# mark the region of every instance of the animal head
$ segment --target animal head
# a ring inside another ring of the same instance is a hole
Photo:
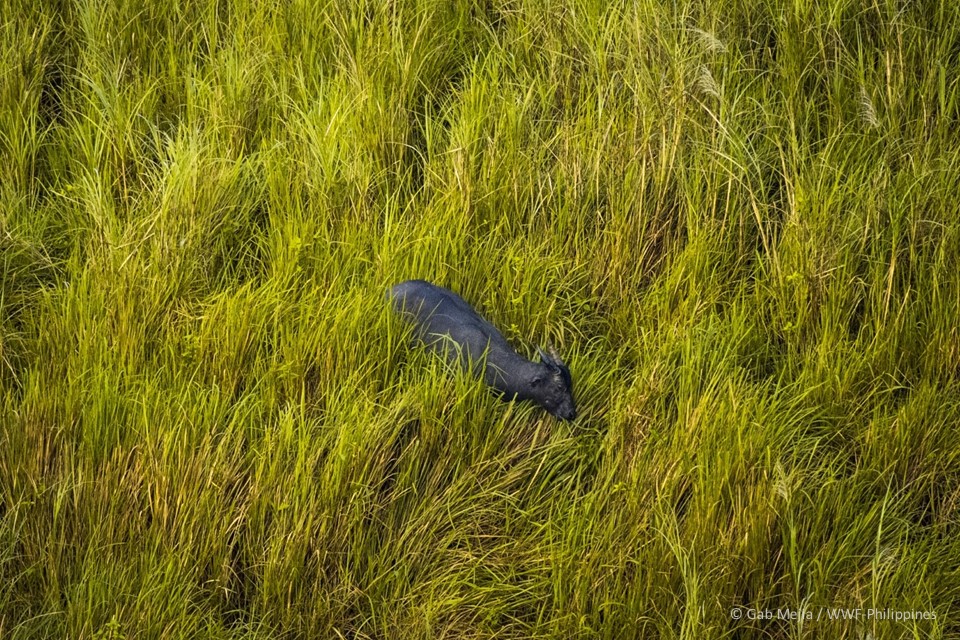
[[[576,418],[576,410],[573,398],[572,379],[568,368],[551,347],[549,355],[538,347],[538,351],[544,368],[531,381],[531,386],[537,400],[549,413],[563,420],[572,420]]]

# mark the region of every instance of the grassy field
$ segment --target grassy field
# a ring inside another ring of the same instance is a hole
[[[1,0],[0,38],[0,638],[397,638],[960,638],[960,23],[954,2],[883,0],[642,0],[608,3],[510,0],[256,1]],[[409,345],[409,330],[386,310],[383,294],[392,283],[418,276],[455,289],[491,319],[526,356],[551,342],[572,367],[580,418],[565,425],[530,404],[502,404],[478,383]],[[933,613],[935,620],[876,619],[869,608]],[[831,607],[864,610],[838,621]]]

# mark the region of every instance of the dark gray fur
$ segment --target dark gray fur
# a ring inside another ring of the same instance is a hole
[[[408,280],[392,287],[388,296],[394,309],[416,325],[419,339],[450,362],[457,363],[481,378],[506,399],[532,400],[554,416],[566,420],[573,420],[576,416],[569,370],[556,354],[548,355],[540,348],[541,363],[532,362],[517,354],[500,332],[454,292],[422,280]]]

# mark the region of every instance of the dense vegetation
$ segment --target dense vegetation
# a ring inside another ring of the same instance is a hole
[[[566,2],[514,0],[282,1],[2,0],[0,48],[0,636],[6,638],[837,638],[958,637],[960,625],[960,9],[953,2],[883,0]],[[536,344],[553,343],[572,368],[581,416],[568,426],[533,406],[500,403],[479,384],[408,345],[408,329],[387,313],[382,295],[390,284],[416,276],[460,291],[530,357]],[[936,620],[828,620],[821,607],[933,611]],[[822,620],[733,620],[734,607],[822,613]]]

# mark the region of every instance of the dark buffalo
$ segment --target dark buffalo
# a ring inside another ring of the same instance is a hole
[[[538,348],[541,362],[532,362],[517,354],[500,332],[454,292],[422,280],[409,280],[393,286],[388,295],[394,309],[416,325],[418,336],[429,348],[477,375],[506,399],[532,400],[553,415],[564,420],[574,420],[576,413],[572,392],[572,382],[569,370],[555,352],[550,355]]]

